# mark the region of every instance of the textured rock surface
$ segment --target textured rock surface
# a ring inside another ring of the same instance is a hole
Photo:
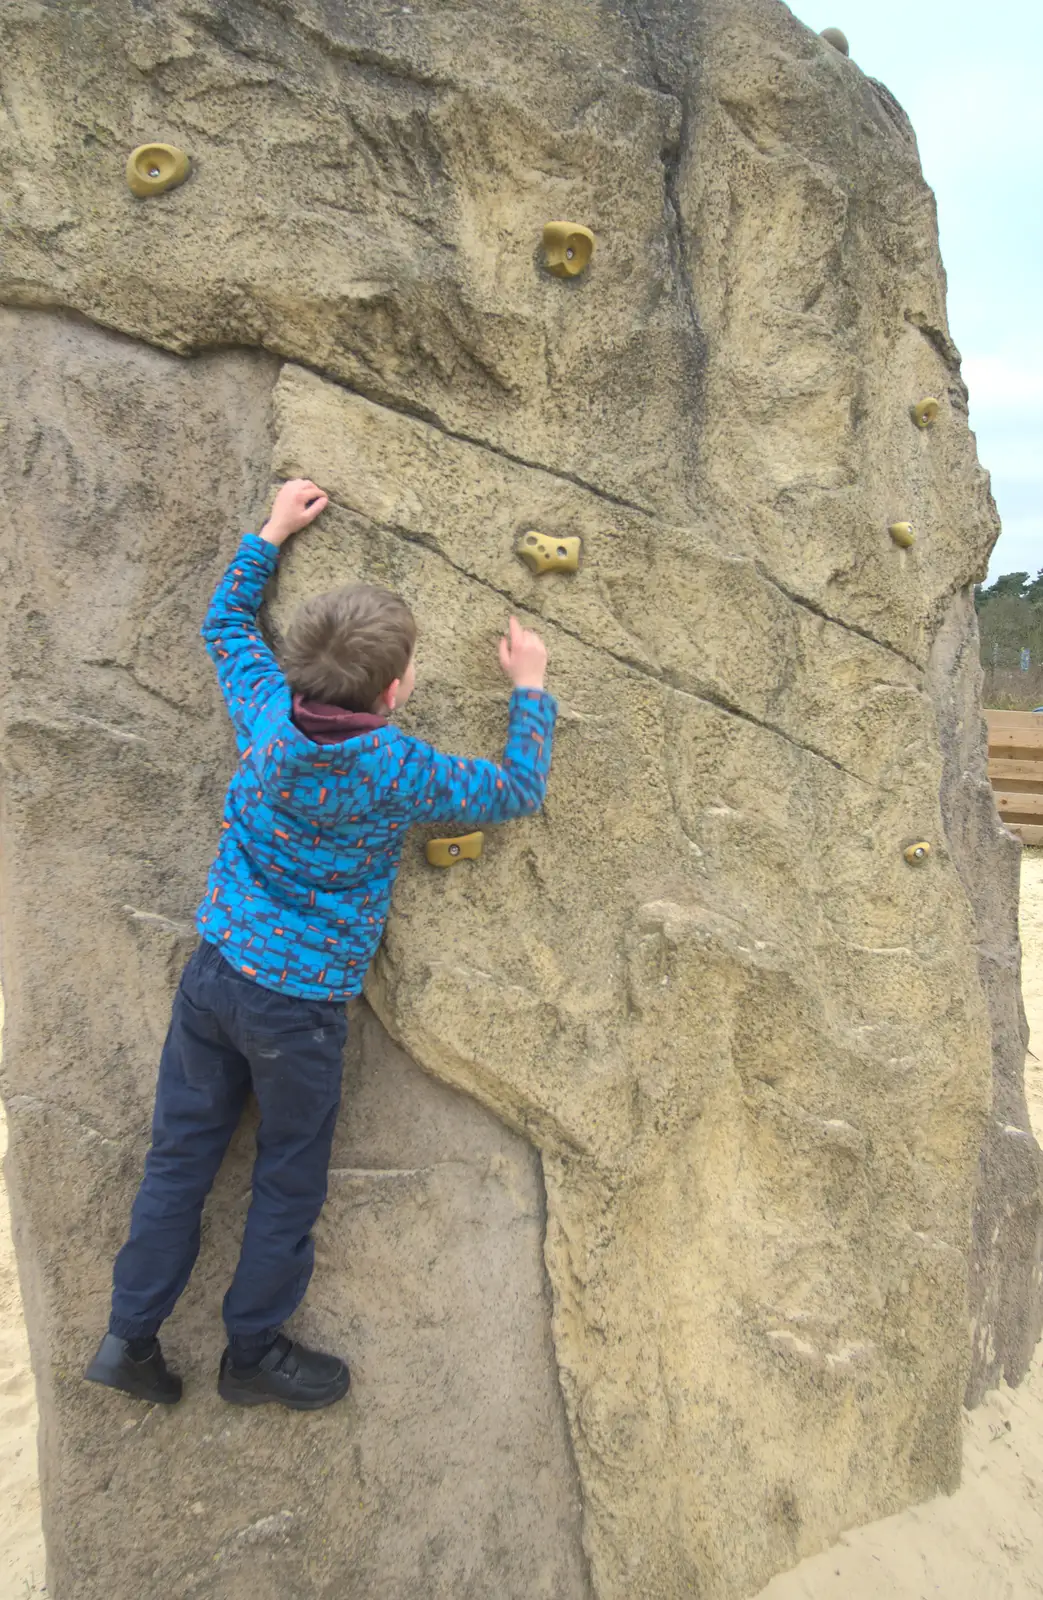
[[[65,319],[2,311],[5,537],[4,895],[5,1092],[12,1132],[8,1163],[43,1417],[42,1471],[51,1591],[63,1600],[164,1595],[279,1600],[386,1595],[586,1597],[589,1591],[580,1541],[580,1504],[549,1333],[549,1293],[541,1257],[544,1201],[536,1153],[477,1104],[419,1074],[363,1005],[357,1007],[330,1190],[317,1240],[318,1269],[300,1331],[353,1355],[354,1397],[328,1416],[235,1412],[216,1398],[220,1297],[234,1267],[249,1192],[250,1128],[242,1129],[209,1208],[202,1261],[164,1339],[187,1380],[184,1403],[162,1416],[83,1383],[78,1373],[105,1318],[111,1255],[121,1241],[143,1154],[157,1059],[176,975],[193,939],[190,919],[213,845],[232,747],[197,629],[232,529],[255,509],[268,483],[270,394],[276,363],[244,353],[184,362]]]
[[[983,567],[996,525],[946,324],[933,212],[908,124],[888,94],[771,0],[386,5],[102,2],[90,8],[10,2],[1,16],[3,244],[5,477],[4,969],[13,1181],[41,1380],[53,1588],[59,1600],[136,1600],[145,1585],[194,1595],[457,1595],[742,1596],[844,1527],[954,1483],[975,1316],[973,1387],[1021,1367],[1039,1325],[1039,1151],[1024,1132],[1011,858],[983,782],[973,613],[963,591]],[[307,1327],[358,1352],[358,1399],[344,1423],[218,1415],[202,1382],[220,1339],[212,1321],[243,1205],[245,1141],[213,1200],[205,1258],[170,1338],[198,1387],[174,1418],[139,1417],[78,1384],[141,1158],[154,1060],[232,755],[195,633],[209,587],[273,477],[314,475],[334,504],[283,562],[270,613],[276,633],[301,595],[361,575],[402,589],[423,627],[413,727],[462,753],[496,753],[505,713],[491,646],[510,604],[545,628],[563,715],[545,814],[490,836],[480,866],[430,874],[414,841],[364,1008]],[[126,151],[149,138],[181,145],[194,161],[185,186],[143,203],[123,183]],[[539,260],[542,223],[558,215],[593,227],[599,249],[583,278],[552,279]],[[526,528],[584,536],[584,564],[575,579],[535,579],[511,552]],[[907,408],[933,392],[943,414],[921,434]],[[188,1512],[172,1536],[162,1508],[172,1483]],[[910,870],[902,846],[930,839],[930,862]],[[909,552],[887,537],[896,519],[920,530]]]

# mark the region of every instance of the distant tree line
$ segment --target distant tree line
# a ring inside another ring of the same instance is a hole
[[[984,668],[1009,672],[1020,670],[1022,650],[1029,650],[1032,669],[1043,665],[1043,569],[1033,578],[1026,572],[1009,573],[998,578],[989,586],[975,585],[975,604],[978,615],[982,664]]]

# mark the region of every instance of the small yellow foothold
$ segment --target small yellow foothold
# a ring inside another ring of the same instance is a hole
[[[846,58],[849,54],[849,43],[844,33],[839,28],[829,27],[820,31],[820,37],[826,42],[830,44]]]
[[[426,849],[427,860],[431,865],[441,867],[451,867],[463,860],[475,860],[481,856],[483,845],[483,834],[479,831],[453,838],[432,839],[427,842]]]
[[[522,536],[515,550],[535,574],[550,572],[577,572],[582,542],[578,536],[569,536],[555,539],[537,532],[528,532]]]
[[[154,196],[179,185],[188,177],[191,162],[184,151],[166,144],[147,144],[136,148],[128,158],[126,169],[127,182],[133,193],[140,197]]]
[[[890,525],[889,533],[896,544],[904,548],[908,548],[914,543],[916,536],[913,525],[907,522],[900,522]]]
[[[936,398],[928,397],[921,400],[911,407],[911,417],[918,428],[925,429],[934,422],[940,412],[940,403]]]
[[[926,860],[932,848],[928,842],[921,841],[909,845],[903,852],[905,860],[911,865],[920,865]]]
[[[543,241],[548,269],[557,276],[568,277],[576,276],[583,272],[590,262],[595,246],[595,236],[587,227],[571,222],[550,222],[544,226]]]

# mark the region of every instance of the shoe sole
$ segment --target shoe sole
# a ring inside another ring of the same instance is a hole
[[[350,1390],[350,1378],[330,1397],[311,1399],[298,1399],[238,1388],[232,1389],[222,1383],[218,1384],[218,1394],[228,1403],[243,1407],[277,1404],[289,1409],[304,1411],[313,1411],[327,1408],[345,1397]]]
[[[115,1379],[104,1370],[96,1370],[92,1364],[86,1371],[84,1375],[86,1379],[125,1394],[132,1398],[143,1400],[149,1403],[171,1405],[178,1403],[182,1397],[181,1389],[176,1393],[160,1393],[155,1391],[135,1388]]]

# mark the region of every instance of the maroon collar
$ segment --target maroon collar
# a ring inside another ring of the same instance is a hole
[[[302,695],[293,695],[292,720],[299,730],[315,743],[332,744],[343,742],[365,733],[384,728],[389,724],[386,716],[363,712],[357,712],[338,706],[305,699]]]

